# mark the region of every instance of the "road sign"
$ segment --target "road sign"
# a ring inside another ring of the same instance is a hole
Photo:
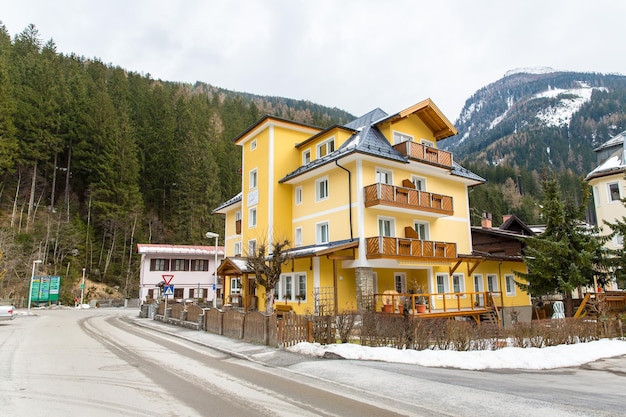
[[[164,295],[168,296],[169,295],[174,295],[174,285],[167,285],[163,287],[164,289]]]

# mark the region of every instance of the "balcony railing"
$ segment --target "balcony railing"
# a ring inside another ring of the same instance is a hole
[[[443,260],[457,258],[456,243],[431,241],[408,238],[376,236],[366,238],[367,258],[410,258],[428,260],[442,259]]]
[[[400,207],[448,215],[453,215],[453,197],[408,188],[378,183],[364,187],[365,199],[365,207],[369,207],[377,205],[384,205]]]
[[[411,141],[404,141],[393,146],[396,151],[409,158],[422,162],[447,168],[452,169],[452,154],[449,152],[415,142]]]

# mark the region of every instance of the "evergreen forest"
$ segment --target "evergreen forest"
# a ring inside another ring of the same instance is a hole
[[[232,140],[266,113],[323,128],[351,120],[352,116],[343,111],[303,101],[233,92],[198,82],[194,85],[154,80],[147,74],[134,73],[96,59],[58,53],[53,40],[43,41],[33,24],[12,38],[0,22],[0,254],[0,299],[15,299],[27,296],[33,262],[41,258],[38,275],[62,275],[61,302],[70,303],[84,267],[89,279],[116,289],[124,297],[136,297],[138,277],[137,243],[156,243],[212,245],[204,236],[207,231],[223,231],[223,218],[211,214],[211,210],[240,191],[240,151]]]

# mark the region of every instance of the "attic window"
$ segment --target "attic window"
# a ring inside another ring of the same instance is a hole
[[[396,144],[413,140],[413,136],[403,133],[394,131],[393,134],[393,142],[394,146]]]
[[[619,201],[621,198],[620,194],[619,183],[615,182],[616,183],[612,183],[608,184],[609,194],[609,201],[613,202],[615,201]]]
[[[328,140],[323,142],[317,146],[317,158],[321,158],[327,155],[335,150],[335,145],[334,138],[332,138]]]

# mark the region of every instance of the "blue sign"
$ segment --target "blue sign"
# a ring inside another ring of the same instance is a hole
[[[174,285],[167,285],[163,287],[164,289],[164,295],[168,296],[169,295],[174,295]]]

